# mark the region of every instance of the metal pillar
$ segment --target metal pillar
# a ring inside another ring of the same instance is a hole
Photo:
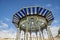
[[[43,30],[41,31],[39,32],[41,32],[41,36],[43,37],[41,37],[42,39],[43,40],[44,40]]]
[[[30,33],[30,40],[32,40],[31,35],[31,30]]]
[[[20,28],[17,28],[17,29],[16,39],[14,40],[20,40]]]
[[[26,40],[28,40],[28,27],[26,27]]]
[[[36,39],[38,40],[37,30],[36,33]]]
[[[26,34],[24,30],[24,40],[25,40],[25,34]]]
[[[54,40],[51,32],[50,27],[47,27],[47,31],[48,37],[49,40]]]
[[[39,40],[42,40],[41,33],[40,26],[39,29]]]
[[[20,37],[21,29],[20,31],[20,22],[19,25],[16,26],[19,27],[19,28],[17,28],[16,40],[21,40]]]
[[[39,40],[42,40],[41,31],[39,29]]]
[[[17,31],[16,35],[16,39],[14,40],[18,40],[18,33],[20,32]],[[18,28],[16,29],[18,30]]]

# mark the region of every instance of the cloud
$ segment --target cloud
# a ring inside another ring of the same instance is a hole
[[[15,31],[11,28],[7,30],[4,30],[0,31],[0,38],[15,38],[16,36],[16,31]]]
[[[7,30],[2,30],[4,31],[0,31],[0,37],[3,38],[14,38],[15,37],[15,33],[13,34],[11,33]]]
[[[58,30],[60,26],[59,27],[55,26],[56,27],[52,27],[50,28],[53,36],[54,37],[58,35]]]
[[[6,22],[7,21],[11,20],[9,18],[5,18]]]
[[[50,28],[51,32],[53,36],[54,37],[58,35],[58,31],[59,27],[55,26],[51,27]],[[48,38],[47,32],[48,31],[44,30],[44,34],[43,32],[45,38]]]
[[[51,25],[52,26],[57,26],[55,27],[60,26],[59,24],[59,20],[54,20]]]
[[[60,10],[60,7],[58,6],[56,6],[55,9]]]
[[[8,24],[1,21],[0,22],[0,29],[3,28],[9,27],[8,26]]]
[[[46,7],[51,7],[53,5],[51,4],[47,4]]]
[[[16,29],[15,31],[12,27],[11,29],[10,27],[9,32],[12,34],[16,33]]]
[[[12,27],[7,30],[4,30],[4,29],[9,27],[9,25],[8,24],[3,22],[4,21],[0,21],[0,37],[3,38],[15,38],[16,36],[16,32]]]
[[[0,31],[0,36],[1,38],[5,38],[9,36],[8,31],[6,30],[2,30],[4,31]]]
[[[54,20],[53,23],[58,23],[58,20]]]

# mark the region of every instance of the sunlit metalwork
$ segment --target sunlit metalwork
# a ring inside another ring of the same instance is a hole
[[[23,40],[46,40],[44,39],[43,30],[46,29],[48,36],[49,40],[53,40],[53,39],[50,29],[49,25],[51,25],[51,24],[54,19],[54,18],[51,11],[41,7],[30,7],[28,8],[24,8],[19,11],[13,15],[13,21],[12,21],[18,29],[18,33],[16,39],[17,40],[21,40],[20,36],[21,34],[20,35],[22,29],[24,32],[24,36]],[[36,34],[36,38],[35,35],[33,38],[31,34],[34,32]],[[30,36],[28,34],[29,32]],[[39,35],[38,33],[39,31]],[[37,36],[38,35],[40,36]]]

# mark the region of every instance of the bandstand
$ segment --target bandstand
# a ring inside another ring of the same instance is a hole
[[[51,11],[47,9],[40,7],[25,7],[27,8],[23,8],[17,12],[13,15],[13,21],[12,21],[15,26],[16,26],[18,30],[16,36],[16,40],[45,40],[44,38],[43,31],[45,29],[46,29],[49,40],[54,40],[51,32],[50,27],[51,24],[54,19],[54,18]],[[21,35],[20,37],[22,29],[24,31],[24,35],[23,39],[21,39]],[[36,36],[33,36],[30,34],[35,33]],[[28,33],[29,33],[29,34],[28,35]]]

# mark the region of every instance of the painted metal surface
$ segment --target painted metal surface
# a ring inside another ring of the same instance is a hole
[[[37,15],[45,17],[45,19],[49,22],[53,20],[54,20],[54,19],[53,15],[51,11],[41,7],[30,7],[28,8],[24,8],[19,11],[18,12],[14,14],[13,19],[13,23],[17,23],[18,24],[20,20],[28,15],[28,16],[31,15]]]

